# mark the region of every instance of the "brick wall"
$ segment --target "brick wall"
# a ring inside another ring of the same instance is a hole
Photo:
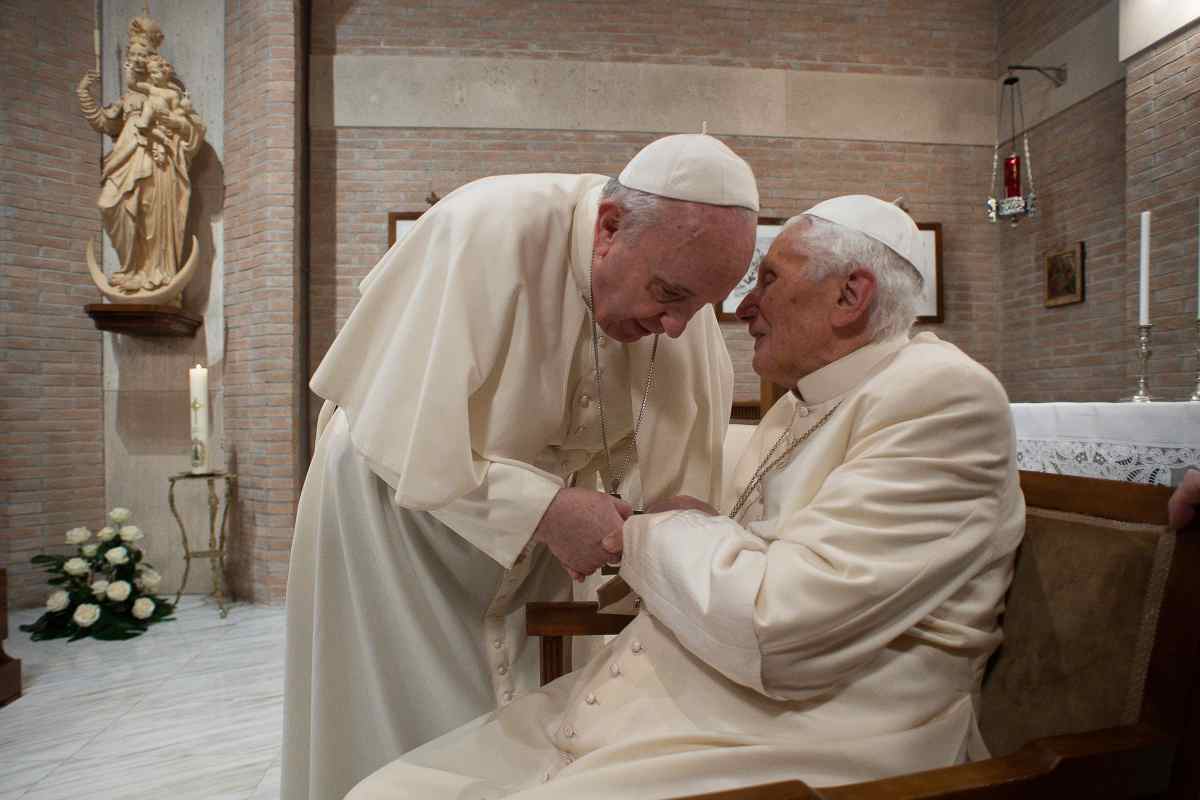
[[[239,473],[239,498],[230,581],[239,597],[274,603],[283,598],[296,501],[307,458],[304,432],[294,421],[304,415],[304,401],[299,389],[304,379],[302,276],[302,227],[297,224],[303,103],[299,53],[302,19],[294,0],[226,0],[226,85],[225,310],[228,330],[225,375],[226,444],[231,469]]]
[[[437,3],[389,0],[314,0],[312,53],[371,54],[557,59],[793,69],[985,78],[993,75],[994,11],[992,0],[912,0],[902,3],[873,0],[779,2],[775,0],[654,0],[617,4],[604,0],[441,0]]]
[[[998,348],[1000,374],[1012,401],[1116,401],[1128,390],[1125,373],[1132,332],[1126,322],[1126,296],[1130,288],[1125,260],[1125,191],[1124,82],[1118,82],[1032,129],[1030,139],[1040,214],[1022,221],[1015,227],[998,225],[1002,346]],[[1082,240],[1085,246],[1085,302],[1048,308],[1044,304],[1044,261],[1046,254],[1066,250]]]
[[[997,0],[995,4],[997,24],[996,50],[997,74],[1009,63],[1025,63],[1024,59],[1050,43],[1108,4],[1112,0],[1055,0],[1051,3],[1044,0]]]
[[[1186,399],[1194,387],[1197,368],[1196,347],[1198,196],[1200,192],[1200,31],[1200,24],[1193,23],[1127,61],[1125,166],[1126,176],[1125,254],[1129,289],[1126,299],[1126,334],[1131,341],[1137,317],[1138,215],[1143,209],[1152,211],[1150,313],[1153,326],[1153,354],[1150,366],[1151,390],[1167,399]],[[1135,367],[1131,357],[1128,370],[1131,382]]]
[[[617,173],[637,150],[655,137],[651,134],[493,130],[358,128],[312,132],[311,363],[314,369],[357,300],[357,284],[387,248],[387,212],[423,210],[431,187],[442,195],[462,184],[486,175],[539,171]],[[980,211],[987,183],[989,148],[730,137],[724,140],[750,162],[759,178],[763,216],[788,216],[838,193],[865,192],[889,199],[904,196],[915,219],[943,223],[946,325],[928,326],[991,367],[996,325],[993,298],[993,232]],[[727,323],[725,328],[738,375],[737,397],[750,400],[758,397],[759,383],[749,366],[753,347],[741,324]]]
[[[410,55],[622,61],[987,78],[994,72],[995,10],[991,2],[946,3],[929,0],[900,6],[875,0],[834,4],[811,0],[785,6],[765,0],[658,2],[622,5],[619,19],[613,17],[611,4],[596,2],[521,3],[479,2],[424,4],[363,0],[350,4],[327,1],[314,3],[312,52],[319,54]],[[310,362],[314,369],[357,299],[356,284],[387,248],[386,212],[423,210],[430,188],[442,195],[468,181],[490,174],[539,171],[616,173],[652,134],[551,131],[368,128],[314,130],[312,142],[312,258]],[[978,210],[986,189],[989,152],[985,148],[728,136],[726,141],[749,160],[758,176],[764,216],[787,216],[835,193],[866,192],[890,199],[903,195],[916,219],[944,223],[946,324],[931,327],[991,366],[996,329],[993,233]],[[758,398],[759,381],[750,368],[751,343],[739,324],[724,325],[735,363],[738,398]]]
[[[10,600],[15,608],[41,604],[47,592],[43,573],[30,571],[29,557],[42,551],[65,552],[63,533],[81,523],[94,529],[104,523],[103,413],[101,387],[101,336],[83,312],[83,305],[100,300],[86,270],[85,242],[98,239],[101,223],[96,209],[101,141],[81,116],[73,88],[85,71],[94,67],[92,40],[94,9],[93,0],[67,0],[49,5],[31,0],[5,0],[0,5],[0,47],[5,53],[0,70],[0,92],[5,112],[0,127],[0,355],[0,502],[4,505],[0,527],[0,563],[9,569]]]

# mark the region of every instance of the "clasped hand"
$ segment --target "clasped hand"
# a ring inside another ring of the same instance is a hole
[[[533,534],[534,540],[545,544],[576,581],[581,581],[604,564],[619,560],[621,553],[620,541],[623,522],[632,514],[632,507],[622,500],[596,491],[575,487],[561,489],[547,508]]]

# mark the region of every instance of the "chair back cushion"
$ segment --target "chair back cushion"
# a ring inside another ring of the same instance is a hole
[[[985,675],[980,714],[980,729],[994,756],[1007,755],[1032,739],[1134,723],[1138,718],[1156,626],[1174,546],[1174,534],[1162,526],[1132,523],[1029,507],[1025,537],[1019,552],[1003,622],[1005,639]]]

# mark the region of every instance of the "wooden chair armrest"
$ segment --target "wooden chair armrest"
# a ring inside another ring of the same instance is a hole
[[[632,620],[631,616],[598,613],[598,602],[533,602],[526,605],[526,635],[538,636],[614,635],[621,632]]]
[[[676,800],[972,800],[1047,798],[1127,798],[1151,796],[1167,791],[1177,741],[1146,725],[1136,725],[1034,740],[1010,756],[857,784],[814,789],[797,780],[681,798]]]
[[[597,602],[534,602],[526,605],[526,635],[541,637],[541,684],[545,685],[571,671],[571,649],[569,637],[588,635],[613,635],[619,633],[634,618],[623,615],[599,614]]]

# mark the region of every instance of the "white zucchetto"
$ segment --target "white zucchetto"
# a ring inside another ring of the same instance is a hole
[[[897,205],[866,195],[848,195],[830,199],[819,203],[803,213],[859,232],[883,244],[907,261],[920,273],[928,258],[921,246],[919,230],[910,216]]]
[[[714,205],[743,207],[758,212],[759,197],[754,175],[748,164],[721,141],[707,134],[678,134],[661,138],[651,143],[638,152],[619,175],[618,180],[623,186],[668,198]]]

